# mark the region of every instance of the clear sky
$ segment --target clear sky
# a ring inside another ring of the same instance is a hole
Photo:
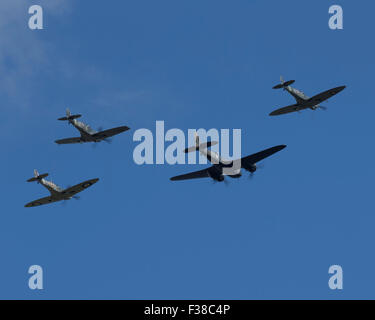
[[[373,141],[375,108],[374,103],[375,46],[373,40],[375,5],[373,1],[262,1],[258,0],[172,1],[2,0],[0,4],[0,90],[2,169],[0,227],[1,272],[0,298],[41,299],[71,298],[76,299],[308,299],[374,298],[375,283],[373,184],[375,176]],[[171,183],[170,177],[207,166],[175,165],[137,166],[133,160],[133,132],[140,127],[155,130],[155,120],[164,120],[166,129],[211,128],[242,128],[242,154],[247,155],[278,144],[287,144],[287,148],[265,161],[265,167],[250,180],[245,176],[226,185],[206,179]],[[348,85],[345,90],[325,104],[329,111],[308,111],[279,117],[269,117],[268,113],[276,108],[294,103],[293,98],[281,90],[271,90],[281,76],[296,80],[295,86],[310,96],[335,86]],[[128,125],[132,130],[115,137],[112,144],[57,146],[53,140],[78,135],[74,128],[55,119],[64,116],[66,106],[94,128]],[[101,178],[97,184],[80,194],[82,200],[26,209],[23,204],[49,194],[41,185],[25,183],[35,169],[50,173],[51,180],[64,187],[92,178]],[[333,31],[328,28],[328,7],[333,4],[343,5],[345,30]],[[344,290],[335,292],[328,288],[328,267],[335,264],[342,265],[344,273]],[[44,7],[44,30],[28,30],[28,7],[38,3]],[[28,268],[36,263],[44,269],[44,291],[31,291],[28,287]]]

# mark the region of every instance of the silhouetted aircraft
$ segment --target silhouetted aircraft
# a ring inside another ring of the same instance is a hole
[[[43,205],[59,201],[68,200],[72,198],[79,199],[79,197],[75,194],[79,193],[85,189],[96,183],[99,179],[97,178],[85,181],[67,189],[63,189],[52,182],[44,179],[48,176],[48,173],[44,174],[39,174],[37,170],[34,170],[34,177],[26,181],[29,182],[36,182],[41,184],[50,191],[51,195],[50,196],[33,201],[25,205],[25,207],[34,207]]]
[[[211,178],[216,181],[223,182],[226,176],[233,178],[238,178],[242,176],[241,171],[242,167],[252,175],[257,169],[257,163],[262,160],[283,149],[287,146],[285,145],[281,145],[270,148],[240,159],[238,160],[227,160],[223,159],[215,152],[207,149],[210,147],[219,143],[214,141],[200,144],[198,135],[196,137],[196,145],[184,150],[185,153],[198,151],[207,158],[210,162],[215,163],[211,167],[201,170],[177,176],[171,178],[170,180],[174,181],[201,178]],[[237,164],[233,163],[237,161]]]
[[[294,83],[296,80],[284,81],[282,75],[280,78],[281,83],[273,87],[273,89],[283,89],[287,91],[295,98],[297,103],[292,105],[281,108],[274,111],[269,114],[271,116],[280,115],[307,109],[315,110],[319,108],[325,110],[328,108],[318,105],[322,102],[328,99],[337,94],[346,88],[346,86],[342,86],[338,87],[325,91],[310,98],[303,93],[303,92],[289,86]]]
[[[75,115],[71,115],[70,111],[68,108],[66,111],[66,117],[59,118],[58,120],[63,121],[67,121],[75,127],[80,132],[81,136],[79,137],[68,138],[55,141],[58,144],[69,144],[89,142],[98,142],[103,141],[110,142],[109,138],[113,136],[121,133],[130,129],[129,127],[123,126],[102,131],[101,130],[97,131],[93,130],[90,126],[82,122],[75,120],[81,117],[79,114]]]

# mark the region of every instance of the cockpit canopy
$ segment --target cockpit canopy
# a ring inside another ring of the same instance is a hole
[[[44,180],[44,183],[51,188],[59,192],[63,191],[63,189],[51,181]]]
[[[294,88],[295,92],[301,96],[302,97],[306,99],[308,99],[308,98],[304,93],[303,91],[299,90]]]
[[[94,130],[88,125],[82,122],[78,121],[76,121],[76,125],[85,131],[90,134],[94,134],[97,132]]]

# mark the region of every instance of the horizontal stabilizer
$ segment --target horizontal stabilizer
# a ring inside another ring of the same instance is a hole
[[[272,88],[274,89],[281,89],[286,87],[289,86],[295,82],[295,80],[289,80],[291,81],[287,81],[277,85]]]
[[[63,121],[67,121],[79,118],[83,115],[78,114],[76,115],[71,115],[68,117],[63,117],[58,119],[58,120]]]
[[[36,177],[31,178],[26,181],[28,182],[33,182],[38,181],[42,179],[47,177],[49,174],[47,173],[43,174],[40,174]]]
[[[199,146],[190,147],[185,149],[184,152],[185,153],[187,153],[197,151],[200,149],[206,149],[210,147],[218,144],[218,142],[216,141],[210,141],[208,142],[199,144]]]

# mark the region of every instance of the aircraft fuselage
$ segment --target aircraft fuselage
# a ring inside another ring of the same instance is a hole
[[[52,197],[57,198],[62,195],[61,194],[62,188],[61,188],[54,183],[50,181],[44,179],[40,179],[42,180],[39,180],[39,183],[45,187],[50,192]]]
[[[218,172],[218,174],[228,176],[233,178],[237,178],[241,177],[241,168],[235,168],[233,161],[229,161],[222,158],[220,156],[218,153],[205,148],[199,150],[200,153],[208,159],[215,167],[215,168]],[[225,170],[222,169],[225,168]]]
[[[94,130],[90,127],[90,126],[82,122],[75,119],[71,119],[73,120],[69,120],[69,123],[73,125],[80,133],[81,135],[82,141],[87,142],[89,141],[98,142],[101,140],[93,138],[93,135],[98,132]]]
[[[303,108],[310,108],[314,110],[318,108],[320,106],[319,105],[313,102],[309,102],[309,99],[311,99],[307,96],[301,91],[297,89],[290,86],[286,86],[288,87],[285,87],[285,90],[294,97],[298,105],[299,105]]]

